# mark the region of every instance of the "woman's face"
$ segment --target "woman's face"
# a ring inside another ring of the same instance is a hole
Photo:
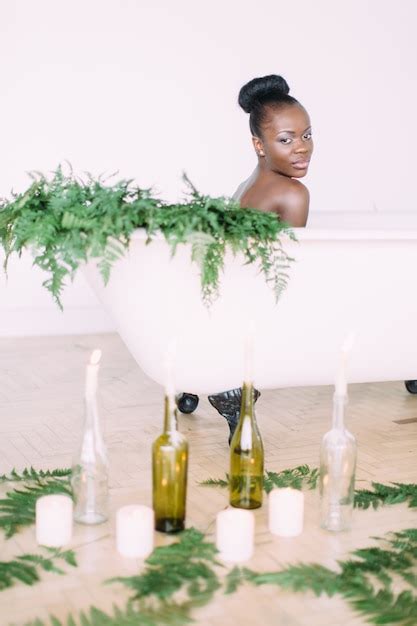
[[[255,149],[268,169],[288,177],[299,178],[303,177],[307,174],[309,163],[313,150],[313,143],[310,119],[304,108],[300,105],[295,104],[276,109],[271,108],[269,115],[262,127],[262,138],[253,138]]]

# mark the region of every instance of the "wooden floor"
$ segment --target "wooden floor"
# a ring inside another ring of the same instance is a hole
[[[0,593],[0,624],[19,624],[36,617],[44,619],[51,613],[62,619],[70,612],[93,605],[109,611],[114,603],[123,604],[128,594],[118,585],[103,586],[102,582],[109,577],[137,573],[140,562],[124,559],[116,553],[114,539],[114,512],[121,505],[131,503],[151,504],[150,444],[162,427],[162,390],[142,373],[117,335],[14,339],[0,339],[0,474],[30,465],[40,468],[68,467],[81,429],[84,366],[91,350],[99,346],[103,351],[99,398],[111,465],[111,522],[95,527],[76,526],[72,546],[77,551],[79,566],[66,576],[43,574],[43,582],[32,588],[21,585]],[[369,480],[417,482],[417,397],[407,393],[402,382],[351,385],[348,427],[357,437],[359,448],[358,486],[365,486]],[[289,540],[274,538],[266,531],[266,506],[256,512],[256,553],[247,566],[259,570],[271,570],[288,561],[313,561],[332,566],[350,550],[372,544],[370,537],[392,530],[416,526],[417,514],[402,504],[379,511],[355,512],[354,527],[350,533],[330,534],[318,529],[316,493],[308,492],[306,496],[305,531],[301,537]],[[265,391],[258,402],[257,415],[265,445],[266,467],[275,471],[305,463],[316,467],[321,436],[329,427],[332,391],[329,386]],[[341,599],[316,598],[311,594],[295,594],[268,587],[256,588],[246,587],[230,597],[218,595],[213,603],[195,613],[196,623],[205,626],[251,625],[255,624],[293,626],[352,626],[366,623],[353,613]],[[213,536],[215,514],[227,505],[227,492],[201,487],[198,482],[209,477],[222,477],[228,468],[227,424],[202,397],[196,414],[180,417],[180,426],[190,442],[190,467],[187,523]],[[29,528],[7,541],[0,537],[1,561],[24,552],[37,552],[33,528]],[[158,543],[164,543],[165,537],[158,535]]]

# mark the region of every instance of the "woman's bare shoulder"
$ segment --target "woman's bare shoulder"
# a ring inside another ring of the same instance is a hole
[[[309,206],[309,191],[300,181],[289,178],[279,182],[279,184],[271,184],[265,197],[265,206],[264,210],[273,211],[279,214],[281,218],[293,226],[305,226],[307,221]]]

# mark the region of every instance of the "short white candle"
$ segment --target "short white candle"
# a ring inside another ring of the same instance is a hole
[[[38,544],[50,547],[60,547],[68,544],[71,540],[72,534],[73,512],[73,502],[70,496],[58,494],[44,495],[36,500],[36,539]]]
[[[247,510],[229,508],[217,514],[216,527],[216,546],[220,553],[220,558],[225,561],[240,562],[250,559],[253,553],[254,547],[254,537],[255,521],[253,513]]]
[[[304,495],[301,491],[291,488],[273,489],[269,495],[269,529],[272,534],[284,537],[293,537],[302,533],[303,528],[304,506]]]
[[[118,510],[116,516],[116,539],[117,549],[120,554],[125,557],[136,558],[146,558],[152,552],[154,544],[154,513],[151,508],[143,505],[127,505]]]

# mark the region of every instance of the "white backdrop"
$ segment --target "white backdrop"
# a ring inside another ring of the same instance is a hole
[[[311,195],[311,211],[414,211],[417,203],[409,182],[414,178],[416,137],[417,77],[415,73],[417,2],[410,0],[301,0],[295,3],[279,0],[197,2],[188,0],[3,0],[0,6],[1,110],[0,195],[8,195],[11,188],[22,190],[30,183],[25,172],[32,169],[48,171],[67,158],[77,171],[88,170],[95,174],[119,170],[122,177],[134,177],[142,187],[152,185],[168,200],[182,195],[181,173],[184,169],[197,187],[206,193],[230,195],[255,165],[248,127],[248,116],[236,105],[240,85],[255,76],[280,72],[290,83],[291,93],[307,107],[312,119],[316,149],[307,182]],[[1,335],[112,329],[112,324],[82,282],[68,290],[64,317],[39,287],[40,275],[31,273],[27,261],[13,265],[8,288],[0,277],[0,331]]]

